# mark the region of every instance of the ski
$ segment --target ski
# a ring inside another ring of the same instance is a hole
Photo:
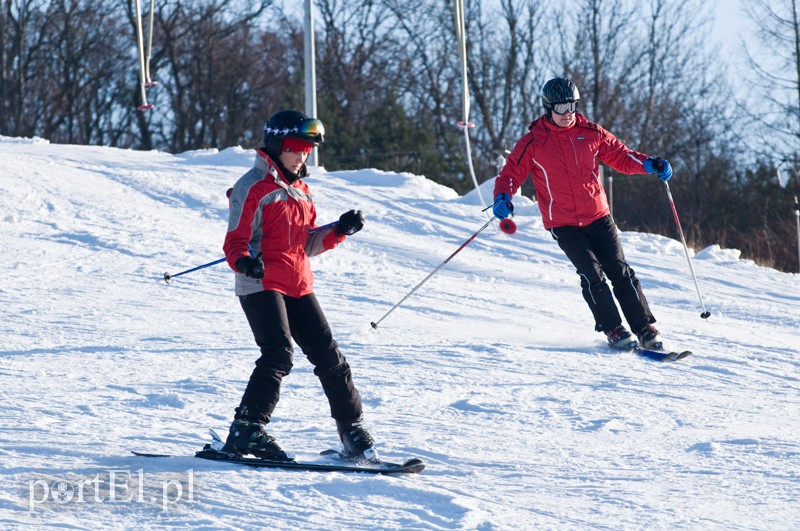
[[[212,437],[212,443],[205,445],[203,449],[195,453],[195,457],[200,458],[259,468],[272,468],[324,472],[357,472],[386,475],[397,474],[412,474],[421,472],[427,466],[420,458],[411,458],[402,463],[352,459],[335,450],[328,450],[321,452],[322,456],[331,457],[344,462],[333,462],[329,463],[297,461],[293,459],[287,460],[275,460],[247,457],[222,451],[223,441],[213,429],[209,431]],[[153,457],[162,458],[179,457],[174,455],[135,451],[131,450],[133,454],[140,457]]]
[[[351,457],[340,451],[333,449],[328,449],[321,452],[320,453],[321,456],[329,457],[335,459],[348,462],[371,462],[366,459],[360,459]]]
[[[394,474],[412,474],[421,472],[425,468],[425,464],[421,459],[413,458],[402,463],[380,462],[361,462],[352,464],[338,463],[305,462],[292,460],[284,461],[244,457],[228,454],[208,448],[196,453],[196,457],[212,460],[216,460],[259,468],[276,468],[324,472],[358,472],[387,475]]]
[[[165,454],[151,453],[132,450],[131,449],[131,453],[137,456],[144,457],[178,457],[173,455]]]
[[[640,348],[635,349],[636,354],[642,357],[659,362],[671,362],[678,361],[692,355],[692,352],[687,350],[679,352],[675,351],[659,350]]]
[[[643,358],[659,362],[674,362],[685,358],[693,354],[692,351],[669,351],[662,348],[660,349],[651,349],[639,347],[638,343],[634,342],[623,348],[608,347],[611,349],[617,351],[631,351]]]
[[[195,457],[205,459],[259,468],[277,468],[281,469],[326,472],[357,472],[386,475],[399,474],[413,474],[421,472],[427,466],[420,458],[413,458],[401,463],[361,461],[352,464],[336,463],[309,462],[290,460],[286,461],[244,457],[211,449],[208,444],[204,449],[196,452]],[[132,454],[141,457],[169,458],[180,457],[175,455],[135,451],[131,450]]]

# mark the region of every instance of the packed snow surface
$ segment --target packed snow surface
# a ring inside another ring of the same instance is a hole
[[[0,528],[26,528],[363,529],[800,529],[800,276],[761,267],[717,246],[689,252],[710,319],[700,319],[702,308],[679,240],[629,231],[621,234],[627,257],[641,281],[667,346],[696,353],[678,363],[657,363],[606,348],[582,299],[577,275],[542,225],[536,204],[525,198],[515,197],[517,233],[509,237],[492,224],[373,330],[372,326],[488,220],[475,191],[463,197],[421,176],[371,170],[329,172],[317,166],[308,179],[322,225],[352,208],[365,210],[367,226],[334,250],[313,259],[318,295],[364,400],[366,420],[384,460],[425,459],[428,468],[418,475],[398,477],[253,469],[191,457],[208,439],[208,427],[225,434],[258,353],[233,289],[233,274],[224,262],[164,282],[162,278],[219,259],[227,224],[226,189],[253,165],[254,151],[236,148],[174,154],[51,144],[45,140],[0,137],[0,297],[3,313],[0,330]],[[286,450],[305,460],[320,460],[319,451],[338,445],[334,423],[313,370],[299,349],[269,430]],[[653,178],[653,209],[670,208],[658,182]],[[136,458],[130,450],[173,454],[172,458]],[[484,198],[491,198],[491,181],[481,187]]]

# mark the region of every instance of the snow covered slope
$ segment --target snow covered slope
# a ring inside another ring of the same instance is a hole
[[[487,220],[474,193],[463,197],[420,176],[371,170],[332,172],[317,167],[309,180],[322,224],[333,220],[354,207],[367,212],[366,228],[333,251],[314,259],[316,290],[364,398],[367,423],[387,461],[418,455],[429,464],[421,475],[400,478],[248,469],[191,458],[207,439],[207,427],[226,430],[258,353],[233,291],[233,275],[224,263],[176,278],[170,286],[158,279],[220,258],[227,221],[226,189],[252,165],[253,151],[236,148],[172,154],[50,144],[46,140],[0,138],[0,302],[4,314],[0,326],[0,522],[3,529],[53,527],[146,529],[155,527],[309,529],[795,529],[800,527],[800,277],[756,266],[733,251],[711,246],[692,257],[710,319],[703,319],[681,244],[672,238],[623,232],[625,252],[641,281],[668,347],[693,349],[696,355],[674,364],[657,364],[606,348],[581,297],[577,275],[542,226],[535,203],[516,198],[518,233],[509,237],[491,226],[373,331],[370,327]],[[305,460],[336,444],[335,428],[319,384],[299,350],[270,429],[284,448]],[[129,455],[131,449],[186,455],[180,458],[150,459]]]

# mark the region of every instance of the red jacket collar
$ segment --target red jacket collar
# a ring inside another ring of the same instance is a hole
[[[256,162],[256,166],[261,168],[275,177],[276,181],[280,178],[283,182],[284,181],[288,186],[300,181],[300,176],[293,180],[286,177],[282,165],[277,164],[267,153],[260,149],[256,150],[257,155]]]

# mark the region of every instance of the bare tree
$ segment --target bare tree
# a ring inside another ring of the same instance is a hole
[[[453,23],[452,5],[428,0],[413,0],[409,1],[387,0],[386,4],[392,12],[400,33],[399,40],[404,59],[403,74],[398,80],[398,88],[403,97],[404,104],[417,127],[428,131],[430,149],[439,155],[426,163],[426,175],[438,175],[440,181],[462,191],[466,181],[467,171],[464,159],[453,154],[460,149],[461,136],[456,124],[460,115],[460,75],[458,71],[458,54]]]
[[[764,87],[755,94],[754,110],[751,116],[764,130],[774,134],[759,135],[759,145],[753,148],[764,155],[781,160],[797,160],[800,152],[800,70],[800,8],[796,0],[754,0],[744,3],[746,13],[758,27],[757,36],[765,49],[756,55],[745,47],[746,56],[755,86]]]
[[[791,246],[784,243],[796,239],[792,203],[800,193],[800,89],[800,7],[796,0],[753,0],[743,4],[745,13],[757,27],[756,37],[761,46],[755,49],[744,46],[744,54],[749,67],[748,80],[754,88],[743,106],[750,121],[750,130],[755,133],[750,137],[750,151],[760,163],[753,171],[747,173],[743,185],[758,192],[758,201],[754,206],[764,213],[761,233],[753,243],[762,246],[771,241],[773,245],[768,249],[774,254],[775,266],[788,271],[797,271],[797,258]],[[775,177],[778,168],[790,177],[783,190],[777,184]],[[762,247],[753,252],[761,255],[768,254]]]
[[[545,20],[539,0],[503,0],[496,6],[485,11],[484,1],[465,1],[465,12],[468,82],[472,105],[471,119],[477,126],[470,131],[476,175],[480,181],[493,177],[496,171],[495,163],[498,153],[509,147],[524,130],[539,106],[538,92],[542,82],[542,72],[548,62],[548,45],[544,34]],[[466,176],[466,157],[460,132],[456,125],[462,113],[460,96],[462,83],[452,3],[421,0],[388,2],[406,37],[406,48],[411,66],[408,76],[403,80],[411,101],[412,113],[429,117],[440,152],[450,164],[449,173],[457,176],[456,180],[446,180],[447,184],[462,192],[473,188]]]
[[[4,0],[0,23],[0,45],[2,45],[2,72],[0,76],[0,94],[2,94],[0,120],[0,130],[5,134],[19,136],[32,136],[37,133],[41,118],[45,115],[42,97],[44,92],[41,86],[45,78],[44,69],[46,54],[42,52],[44,35],[40,30],[44,23],[47,0]]]
[[[570,65],[572,74],[582,91],[582,112],[609,130],[616,130],[625,117],[625,106],[631,92],[641,85],[645,52],[648,48],[647,43],[643,42],[643,33],[637,26],[637,5],[621,0],[581,0],[577,5],[578,22],[572,62],[565,58],[564,62]]]
[[[415,75],[409,50],[415,45],[408,42],[403,11],[393,2],[369,1],[343,1],[321,0],[317,5],[322,21],[318,47],[318,88],[320,116],[325,122],[330,134],[320,153],[328,168],[369,166],[397,171],[425,172],[430,175],[442,175],[435,166],[441,158],[435,156],[436,146],[431,140],[431,128],[437,126],[423,113],[416,113],[411,88]]]
[[[43,44],[48,51],[46,85],[48,94],[43,127],[45,136],[56,142],[87,144],[99,144],[112,143],[117,134],[111,118],[118,105],[118,97],[126,85],[115,78],[125,63],[124,41],[119,37],[124,34],[119,16],[108,3],[101,0],[61,0],[50,5],[42,31],[44,35]]]
[[[435,125],[437,136],[443,134],[449,121],[452,125],[456,103],[453,95],[456,91],[457,77],[457,49],[452,29],[452,16],[451,7],[442,3],[425,0],[387,0],[385,3],[391,11],[401,35],[399,39],[407,53],[407,63],[400,83],[401,91],[409,94],[412,108],[423,110],[437,117]]]
[[[42,135],[56,142],[112,144],[119,135],[118,120],[114,111],[119,90],[125,84],[119,82],[117,74],[123,58],[118,17],[113,8],[100,0],[59,0],[55,1],[21,0],[5,0],[0,17],[0,51],[2,55],[0,81],[1,106],[0,129],[6,134],[26,136]]]
[[[539,93],[548,68],[552,63],[547,54],[549,46],[543,15],[544,5],[538,0],[501,0],[499,17],[492,14],[483,16],[478,6],[469,13],[469,20],[473,22],[468,33],[472,41],[469,51],[470,88],[480,114],[484,135],[479,136],[478,151],[484,161],[493,162],[492,154],[510,147],[524,131],[527,124],[539,114],[541,109]],[[492,176],[493,172],[488,172],[487,176]]]
[[[277,84],[284,80],[286,71],[282,55],[265,58],[259,46],[265,42],[254,29],[263,12],[272,4],[272,0],[249,2],[242,0],[206,0],[189,4],[173,0],[163,0],[158,7],[156,42],[160,44],[153,50],[152,67],[159,77],[159,86],[156,98],[166,95],[169,113],[159,120],[146,123],[140,118],[140,129],[155,127],[157,134],[166,142],[168,150],[177,151],[234,143],[243,133],[242,128],[252,117],[248,115],[267,94],[250,89],[260,89],[262,76],[270,74]],[[163,100],[155,99],[160,106]],[[262,67],[271,68],[265,72]]]
[[[689,236],[696,236],[695,228],[704,226],[700,219],[700,212],[712,213],[707,207],[709,185],[714,186],[718,177],[708,173],[709,161],[720,162],[718,138],[725,135],[726,89],[721,72],[716,69],[703,43],[708,18],[701,15],[709,9],[698,0],[651,0],[647,6],[637,5],[629,12],[623,3],[585,0],[582,20],[577,23],[576,59],[572,64],[575,79],[581,79],[582,94],[594,119],[634,149],[670,160],[678,178],[671,183],[685,210]],[[654,199],[662,196],[657,180],[615,175],[615,215],[622,226],[672,234],[671,215],[666,209],[652,209]]]

